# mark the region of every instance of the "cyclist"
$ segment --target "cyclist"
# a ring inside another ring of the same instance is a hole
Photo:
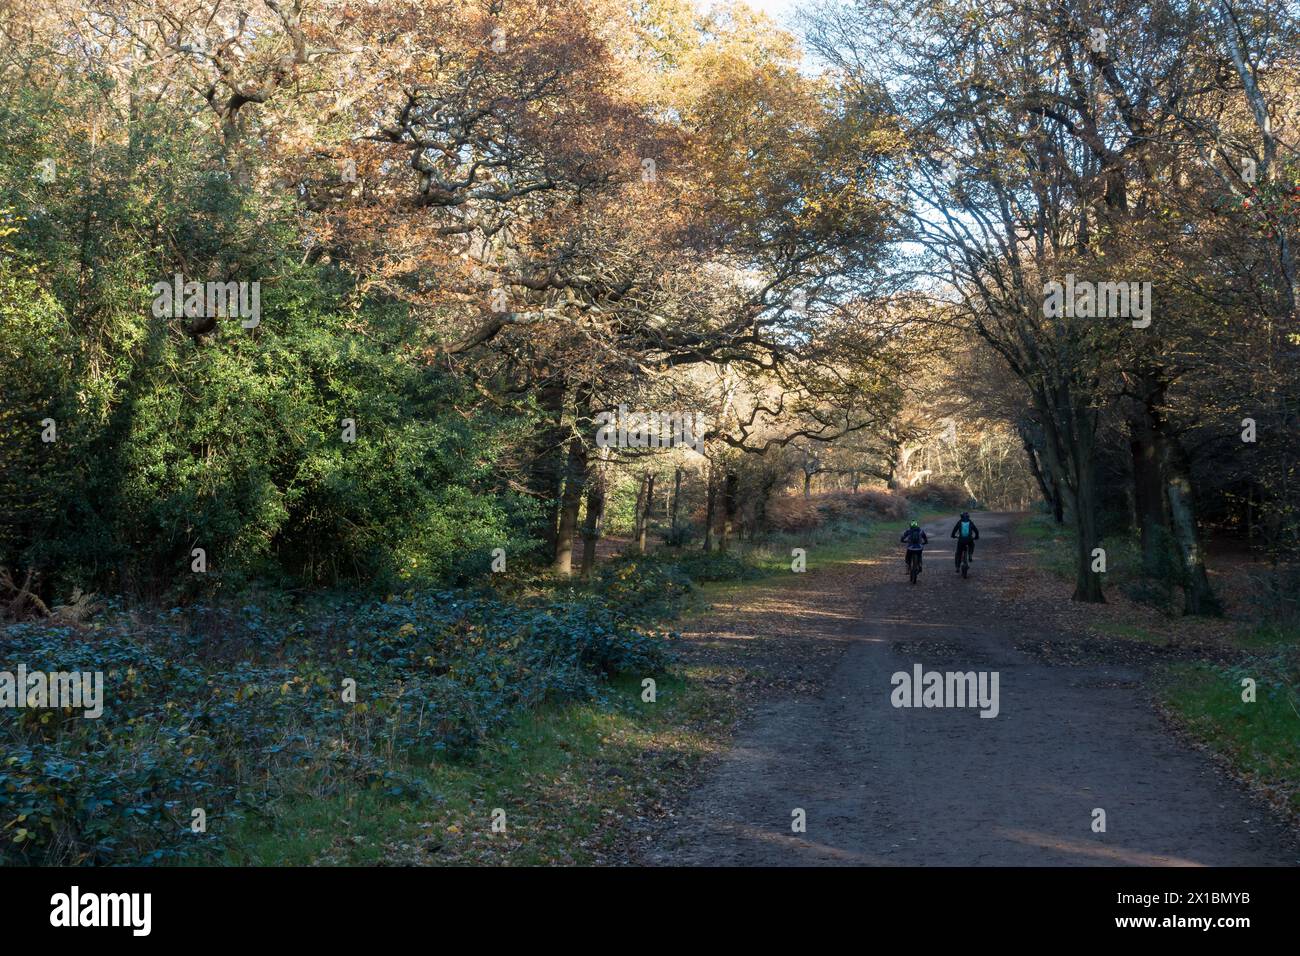
[[[917,521],[913,520],[900,539],[900,543],[907,543],[905,562],[910,572],[913,560],[917,561],[917,570],[920,574],[923,548],[928,542],[928,537]]]
[[[974,542],[979,539],[979,533],[968,512],[963,512],[952,530],[951,537],[956,538],[955,564],[957,572],[961,571],[962,555],[964,549],[967,553],[969,561],[973,561]]]

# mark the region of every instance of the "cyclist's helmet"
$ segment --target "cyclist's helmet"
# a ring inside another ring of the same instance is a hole
[[[918,528],[919,526],[919,522],[915,520],[913,520],[910,525],[911,528]]]
[[[968,512],[962,512],[961,515],[961,519],[966,520],[968,520],[970,516]]]

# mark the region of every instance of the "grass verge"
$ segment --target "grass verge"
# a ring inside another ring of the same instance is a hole
[[[1300,694],[1300,634],[1292,631],[1286,644],[1279,644],[1271,653],[1252,655],[1232,667],[1196,662],[1176,664],[1166,669],[1159,690],[1160,705],[1191,737],[1222,757],[1238,776],[1296,822],[1300,822]]]
[[[654,703],[645,701],[643,685],[632,677],[613,680],[603,698],[544,708],[523,715],[467,761],[437,761],[413,769],[437,796],[434,801],[392,801],[376,791],[356,791],[320,799],[306,792],[278,800],[233,822],[232,849],[225,862],[242,865],[525,865],[590,864],[619,859],[621,843],[636,831],[636,821],[655,816],[661,799],[679,776],[690,773],[726,734],[735,716],[729,698],[709,691],[692,673],[657,681]]]

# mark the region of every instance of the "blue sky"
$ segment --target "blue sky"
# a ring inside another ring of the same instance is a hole
[[[767,14],[777,20],[784,21],[790,12],[795,8],[796,0],[744,0],[748,5]]]
[[[809,0],[743,0],[744,3],[754,9],[763,12],[781,24],[788,26],[789,19],[797,4]],[[695,0],[700,7],[709,7],[709,0]]]

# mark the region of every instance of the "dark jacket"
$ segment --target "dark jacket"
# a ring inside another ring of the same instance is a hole
[[[968,536],[974,540],[978,540],[979,536],[978,530],[973,521],[968,520],[971,534]],[[960,517],[954,526],[950,536],[954,538],[959,537],[960,528],[962,523]]]
[[[900,539],[900,542],[909,544],[909,548],[918,548],[927,543],[928,539],[924,530],[919,528],[907,528]]]

